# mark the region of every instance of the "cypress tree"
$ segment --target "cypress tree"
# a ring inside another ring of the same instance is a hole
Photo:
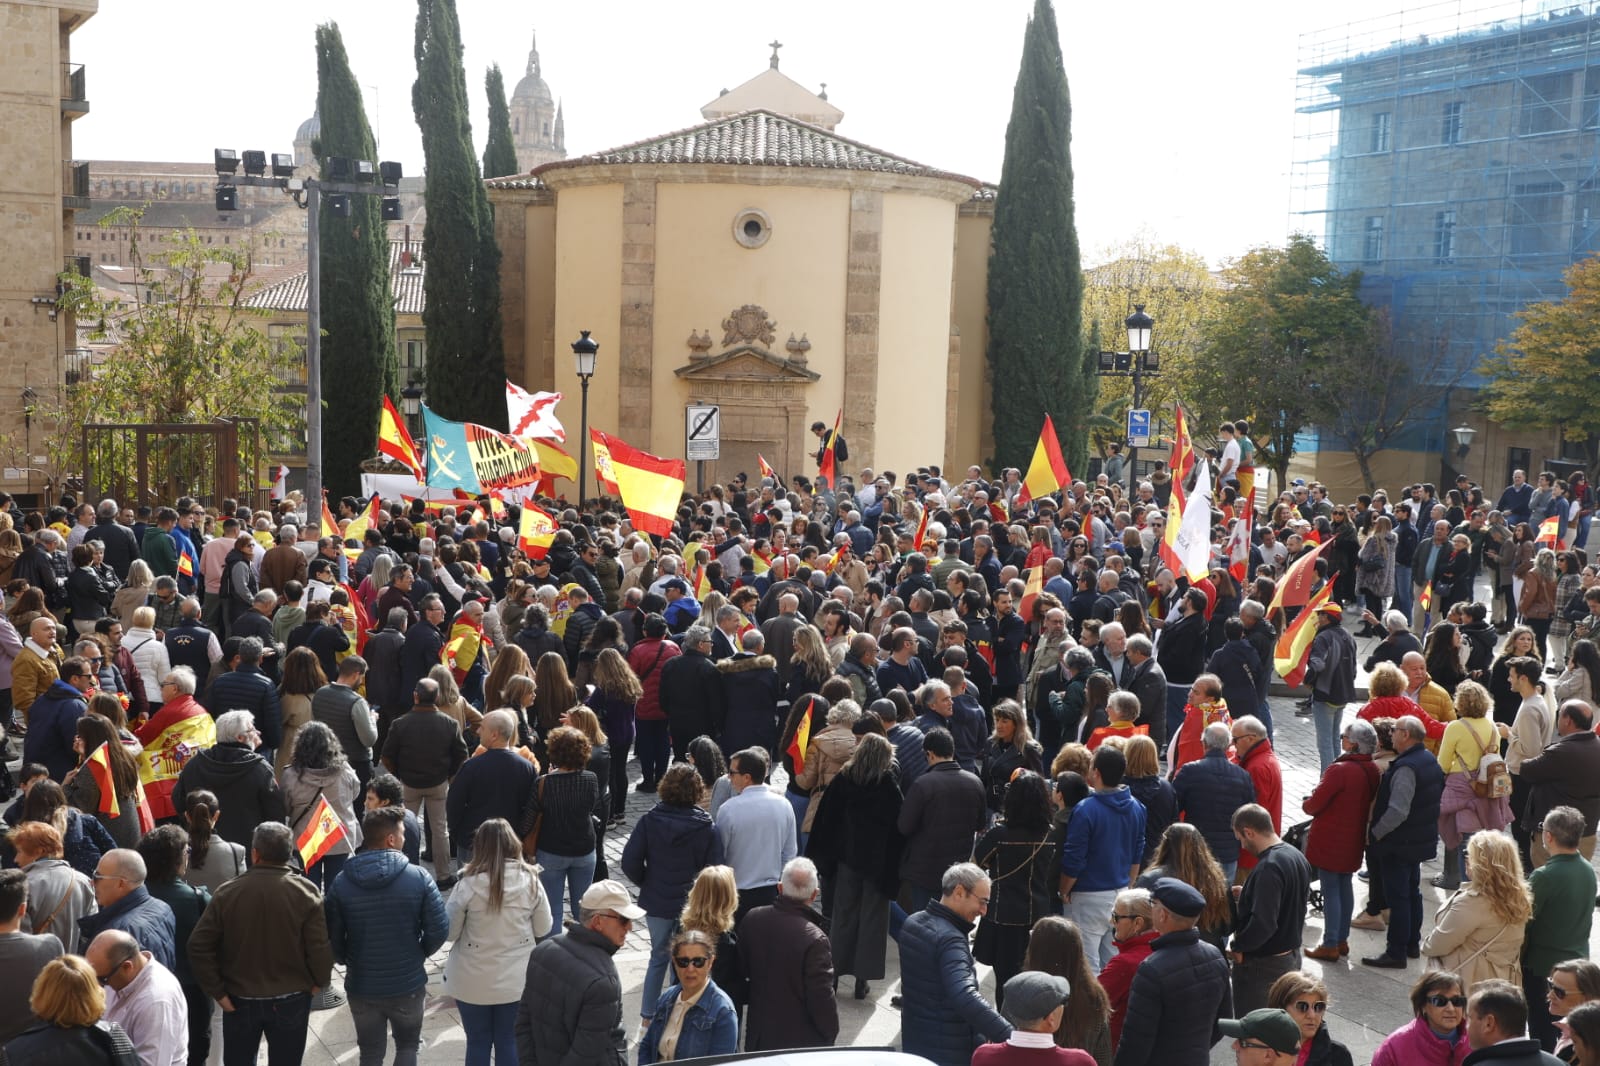
[[[493,218],[471,139],[458,19],[454,0],[420,0],[415,40],[417,78],[413,88],[413,109],[422,134],[427,179],[425,199],[427,219],[423,243],[425,268],[426,392],[429,405],[445,417],[482,423],[504,430],[506,423],[504,358],[500,320],[499,253],[493,230]]]
[[[1086,450],[1085,357],[1082,334],[1082,284],[1074,214],[1070,152],[1070,100],[1054,10],[1050,0],[1036,0],[1027,28],[1006,138],[1001,180],[996,202],[988,277],[989,339],[996,466],[1027,467],[1046,413],[1052,416],[1070,467],[1081,474]]]
[[[324,400],[324,454],[335,458],[325,468],[325,484],[332,497],[359,494],[358,461],[376,454],[376,436],[382,395],[399,396],[394,313],[390,289],[389,244],[378,196],[352,196],[350,217],[341,218],[324,209],[320,217],[320,255],[322,298],[322,385]],[[318,76],[318,109],[322,128],[314,152],[321,159],[335,156],[376,161],[375,142],[364,111],[359,83],[350,68],[338,26],[332,22],[318,27],[315,34]]]
[[[483,158],[483,177],[490,178],[516,174],[519,169],[517,162],[503,77],[500,69],[496,63],[489,68],[486,78],[486,87],[489,109],[489,132]]]

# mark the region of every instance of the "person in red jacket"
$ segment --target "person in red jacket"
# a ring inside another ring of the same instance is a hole
[[[1152,943],[1160,934],[1152,925],[1152,898],[1148,889],[1138,888],[1121,891],[1115,901],[1111,917],[1116,953],[1097,977],[1111,1004],[1109,1028],[1113,1052],[1118,1045],[1127,1011],[1129,993],[1137,967],[1152,953]]]
[[[653,613],[645,617],[642,626],[643,637],[628,653],[628,663],[642,685],[642,695],[635,705],[636,733],[635,750],[640,763],[642,779],[636,787],[640,793],[654,793],[657,783],[669,765],[671,750],[669,724],[660,703],[661,669],[672,659],[681,654],[680,646],[666,639],[668,631],[667,623],[661,615]]]
[[[1303,810],[1313,818],[1305,846],[1306,859],[1317,871],[1323,895],[1325,919],[1323,941],[1318,947],[1305,951],[1307,957],[1332,962],[1349,953],[1347,938],[1354,911],[1352,875],[1362,864],[1366,842],[1367,820],[1381,777],[1373,758],[1379,738],[1371,724],[1359,718],[1345,724],[1341,738],[1342,754],[1326,769],[1315,791],[1303,802]]]
[[[1255,790],[1256,802],[1268,811],[1276,834],[1282,835],[1282,795],[1283,787],[1281,766],[1273,750],[1266,726],[1259,718],[1247,715],[1234,720],[1231,727],[1237,763],[1250,774]],[[1245,850],[1240,853],[1240,869],[1249,870],[1255,866],[1255,856]]]

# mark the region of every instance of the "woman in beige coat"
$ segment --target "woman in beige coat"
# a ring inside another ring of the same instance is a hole
[[[1497,978],[1521,985],[1520,956],[1527,922],[1532,914],[1532,899],[1515,842],[1503,831],[1484,831],[1473,834],[1466,850],[1471,883],[1449,897],[1437,913],[1435,927],[1420,944],[1427,968],[1459,973],[1463,988],[1470,988],[1483,979]]]
[[[826,727],[812,737],[805,753],[804,767],[796,778],[796,784],[809,791],[809,800],[801,829],[802,834],[810,832],[822,794],[828,785],[854,753],[857,741],[852,728],[861,711],[853,700],[840,700],[829,708]]]

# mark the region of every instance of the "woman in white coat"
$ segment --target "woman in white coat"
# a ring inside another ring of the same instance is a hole
[[[1429,969],[1459,973],[1463,988],[1471,989],[1479,981],[1496,978],[1521,985],[1520,961],[1526,925],[1532,913],[1532,897],[1523,876],[1523,868],[1515,840],[1499,830],[1473,833],[1467,845],[1467,872],[1472,881],[1449,897],[1438,911],[1435,927],[1421,943],[1421,952]]]
[[[452,946],[444,970],[445,991],[456,1000],[466,1037],[465,1066],[489,1066],[492,1050],[496,1066],[517,1066],[514,1024],[525,981],[527,962],[537,939],[549,933],[553,923],[549,903],[537,875],[538,868],[523,862],[521,841],[507,821],[496,817],[481,824],[473,839],[473,861],[464,869],[447,902]]]

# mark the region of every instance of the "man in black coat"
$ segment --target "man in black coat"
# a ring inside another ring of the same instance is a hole
[[[908,789],[896,825],[905,842],[900,864],[901,878],[907,883],[911,911],[920,910],[938,896],[942,875],[952,865],[970,858],[974,840],[987,826],[987,796],[981,779],[955,762],[954,737],[945,728],[933,728],[922,737],[927,769]]]
[[[1313,871],[1301,852],[1280,840],[1267,809],[1253,802],[1239,808],[1233,815],[1233,829],[1243,848],[1258,860],[1237,902],[1237,919],[1230,946],[1231,950],[1234,1009],[1240,1015],[1267,1006],[1268,992],[1275,980],[1298,966]]]
[[[835,465],[835,479],[843,469],[843,464],[849,460],[849,450],[843,434],[833,433],[828,425],[820,420],[811,424],[811,432],[816,436],[820,443],[816,456],[816,461],[820,470],[828,446],[830,434],[833,438]]]
[[[1114,1066],[1164,1066],[1169,1063],[1205,1062],[1221,1034],[1216,1022],[1234,1015],[1227,963],[1217,948],[1201,940],[1196,925],[1207,901],[1198,890],[1174,878],[1159,878],[1152,889],[1152,927],[1159,935],[1151,944],[1151,953],[1137,968],[1129,992],[1127,1011]]]
[[[216,677],[211,686],[209,707],[215,718],[234,710],[245,710],[253,714],[255,727],[260,733],[262,747],[270,754],[282,741],[282,719],[276,687],[260,667],[263,647],[258,639],[249,637],[239,641],[236,654],[231,662],[229,671]]]
[[[1016,611],[1010,592],[1002,588],[993,595],[993,611],[990,624],[995,676],[993,694],[995,699],[1018,699],[1023,678],[1022,647],[1027,640],[1027,624]]]
[[[676,761],[688,761],[688,746],[698,736],[707,735],[717,739],[723,732],[727,707],[724,683],[716,662],[711,658],[712,635],[704,626],[696,625],[687,631],[681,645],[683,654],[668,661],[661,669],[659,692],[660,705],[668,720]]]
[[[1521,989],[1504,980],[1490,979],[1474,984],[1466,1011],[1466,1038],[1473,1051],[1464,1059],[1464,1066],[1492,1063],[1498,1066],[1559,1066],[1561,1060],[1542,1050],[1539,1039],[1527,1036],[1528,1004]]]
[[[746,1051],[833,1046],[839,1034],[831,946],[820,915],[813,908],[820,895],[817,869],[810,859],[797,857],[784,866],[777,899],[770,905],[754,908],[744,917],[738,928],[738,947],[744,971],[750,975]]]
[[[1167,680],[1167,736],[1174,735],[1183,724],[1185,707],[1189,691],[1197,677],[1203,672],[1206,659],[1207,628],[1204,613],[1207,603],[1205,592],[1190,587],[1182,593],[1179,603],[1180,616],[1163,627],[1156,658]]]
[[[253,638],[261,643],[262,649],[260,665],[263,673],[276,684],[278,680],[278,668],[286,649],[276,642],[273,633],[272,616],[278,604],[277,595],[270,590],[259,590],[253,594],[251,608],[234,619],[228,630],[228,637]]]
[[[96,513],[96,522],[85,537],[85,541],[99,540],[104,546],[104,561],[116,574],[119,579],[125,580],[132,561],[140,557],[139,544],[134,538],[132,530],[117,523],[118,506],[114,500],[107,499],[101,502]]]
[[[1167,744],[1166,696],[1167,682],[1164,672],[1154,658],[1151,639],[1142,633],[1127,638],[1126,655],[1134,667],[1127,687],[1139,700],[1141,709],[1138,723],[1148,726],[1150,737],[1156,744],[1159,751],[1165,751]]]
[[[402,700],[415,691],[418,681],[426,677],[431,668],[441,661],[440,656],[444,643],[442,627],[445,621],[445,609],[442,599],[436,595],[430,595],[421,604],[422,621],[407,630],[400,656],[400,690]]]
[[[742,651],[733,658],[714,664],[720,678],[724,708],[724,720],[718,739],[725,756],[731,758],[734,753],[748,747],[757,746],[776,753],[781,729],[778,702],[784,692],[774,657],[763,653],[763,633],[753,629],[742,636]],[[709,652],[709,639],[703,639],[702,652]]]
[[[1588,701],[1573,699],[1560,704],[1556,721],[1557,740],[1545,748],[1540,755],[1522,762],[1520,772],[1521,780],[1530,789],[1521,825],[1532,835],[1531,856],[1535,867],[1542,866],[1548,857],[1538,829],[1546,813],[1558,806],[1571,806],[1584,817],[1584,829],[1578,849],[1586,857],[1592,857],[1595,849],[1597,821],[1600,817],[1600,736],[1593,732],[1594,716]]]
[[[1369,832],[1369,855],[1376,860],[1390,914],[1385,951],[1381,955],[1361,958],[1362,965],[1404,970],[1409,953],[1419,950],[1423,912],[1420,891],[1420,863],[1434,858],[1438,845],[1438,820],[1445,776],[1435,757],[1423,746],[1427,735],[1419,717],[1408,715],[1397,720],[1391,736],[1397,755],[1382,777],[1372,810]]]
[[[474,836],[481,825],[492,818],[503,818],[514,826],[519,824],[538,773],[529,761],[511,749],[517,738],[517,723],[510,711],[499,709],[486,713],[479,727],[480,742],[486,750],[463,763],[451,782],[446,798],[447,823],[458,861],[464,864],[471,863]]]

